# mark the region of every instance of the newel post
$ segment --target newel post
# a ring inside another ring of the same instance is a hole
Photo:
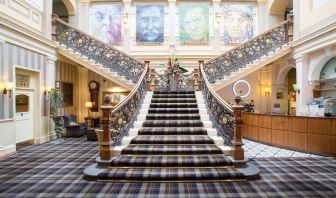
[[[234,134],[232,142],[232,149],[233,159],[236,160],[244,160],[244,150],[242,147],[243,144],[241,136],[243,121],[241,116],[243,108],[242,104],[241,106],[240,103],[241,99],[238,95],[235,100],[236,102],[236,104],[232,106],[233,112],[233,124]]]
[[[102,140],[100,144],[100,156],[101,160],[109,160],[111,159],[112,151],[112,143],[110,129],[111,129],[110,126],[111,122],[110,119],[112,108],[107,106],[103,106],[102,108],[101,106],[102,114],[102,123],[103,135]]]
[[[294,26],[293,28],[294,16],[293,14],[290,15],[286,18],[289,19],[288,30],[288,40],[290,44],[293,40]]]
[[[148,90],[150,91],[154,91],[156,86],[156,84],[155,80],[156,80],[155,76],[156,76],[155,72],[155,68],[149,68],[148,83]],[[145,61],[145,63],[149,66],[150,61]]]
[[[57,32],[57,24],[56,19],[59,18],[58,15],[54,14],[52,14],[52,22],[51,33],[51,37],[53,41],[57,41],[57,35],[56,30]]]

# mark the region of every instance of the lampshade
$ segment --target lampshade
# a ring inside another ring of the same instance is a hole
[[[90,108],[92,108],[93,105],[92,102],[86,102],[85,105],[85,107]]]
[[[293,88],[295,92],[297,89],[297,84],[293,84]]]

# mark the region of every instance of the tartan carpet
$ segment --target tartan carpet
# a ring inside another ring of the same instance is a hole
[[[87,166],[95,163],[95,159],[98,155],[98,143],[89,141],[85,137],[67,139],[61,144],[47,143],[38,145],[34,145],[19,149],[16,155],[0,161],[0,197],[4,198],[19,197],[40,197],[44,198],[55,197],[116,197],[120,198],[131,197],[204,197],[208,198],[231,197],[335,197],[336,193],[336,158],[329,157],[309,158],[260,158],[250,159],[250,162],[257,165],[261,170],[261,178],[255,181],[233,182],[212,182],[152,183],[148,182],[134,183],[96,182],[84,180],[82,171]]]

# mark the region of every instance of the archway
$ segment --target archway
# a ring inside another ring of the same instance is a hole
[[[74,15],[75,15],[76,10],[75,7],[75,1],[71,0],[53,0],[53,13],[58,15],[60,19],[61,19],[66,22],[68,22],[69,18],[69,16]]]

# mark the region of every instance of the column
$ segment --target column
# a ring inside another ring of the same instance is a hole
[[[46,79],[45,86],[51,88],[55,88],[56,74],[56,64],[57,58],[54,56],[48,56],[47,59],[46,74],[47,78]],[[46,111],[47,118],[46,116],[47,134],[46,134],[49,138],[49,140],[53,139],[55,135],[54,128],[54,123],[52,119],[50,117],[50,108],[47,108],[47,113]],[[45,106],[50,107],[50,101],[48,97],[49,96],[46,96],[47,98]]]
[[[43,9],[42,22],[42,31],[44,35],[47,39],[51,39],[52,19],[51,17],[52,13],[52,1],[44,1]]]
[[[176,0],[168,0],[169,6],[169,15],[168,20],[169,20],[168,24],[169,36],[169,54],[171,55],[175,53],[176,44],[176,40],[175,36],[176,32]]]
[[[298,54],[294,56],[294,58],[296,62],[296,83],[297,87],[296,96],[296,115],[302,115],[302,106],[306,106],[309,99],[311,99],[312,95],[308,81],[309,68],[308,61],[308,56],[306,55]]]
[[[213,0],[213,23],[214,27],[213,32],[213,47],[214,53],[219,55],[220,53],[221,44],[220,40],[221,36],[220,31],[221,27],[222,27],[223,13],[221,12],[220,5],[221,0]],[[217,18],[218,17],[220,18]]]
[[[123,0],[123,16],[122,20],[123,26],[123,30],[122,35],[123,39],[122,43],[123,51],[128,54],[130,53],[131,43],[130,27],[131,9],[131,0]]]
[[[82,31],[89,33],[89,25],[90,7],[90,0],[80,0],[82,1],[77,1],[76,8],[76,15],[72,16],[69,16],[69,22],[72,26],[76,27]]]
[[[266,29],[265,18],[266,20],[266,13],[268,13],[265,0],[259,0],[257,1],[258,11],[258,30],[257,34],[264,32]]]

